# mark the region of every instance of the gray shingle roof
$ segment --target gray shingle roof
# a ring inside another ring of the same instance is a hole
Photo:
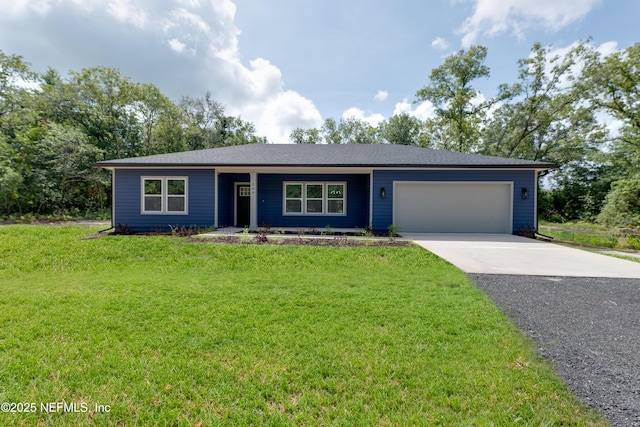
[[[363,145],[359,144],[333,145],[283,144],[252,144],[140,157],[98,162],[94,166],[109,168],[139,166],[143,167],[160,166],[249,166],[328,167],[332,166],[345,167],[461,167],[484,168],[525,168],[548,169],[557,167],[550,163],[445,151],[411,146],[384,144]]]

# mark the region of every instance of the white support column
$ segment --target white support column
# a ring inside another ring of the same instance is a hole
[[[258,227],[257,220],[257,209],[258,205],[257,194],[257,186],[258,188],[257,179],[257,172],[250,172],[250,229],[255,231]]]

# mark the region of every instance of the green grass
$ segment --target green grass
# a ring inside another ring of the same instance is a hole
[[[610,228],[596,224],[583,222],[569,223],[550,223],[544,222],[539,225],[539,232],[558,240],[605,248],[629,250],[630,249],[640,250],[640,235],[623,235],[619,229]]]
[[[1,425],[201,425],[471,425],[608,425],[600,415],[580,404],[514,326],[454,267],[418,247],[301,247],[192,243],[179,238],[126,236],[80,240],[97,228],[9,226],[0,228],[0,402],[36,402],[36,413],[0,413]],[[88,411],[47,413],[40,410],[40,403],[66,401]],[[94,405],[109,405],[109,412],[93,413]]]

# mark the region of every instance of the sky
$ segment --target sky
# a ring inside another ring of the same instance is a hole
[[[474,45],[486,46],[491,77],[473,84],[488,99],[501,83],[516,83],[518,60],[526,58],[535,42],[561,53],[576,43],[587,40],[605,54],[640,42],[637,22],[640,17],[640,2],[615,0],[116,0],[0,0],[0,51],[24,57],[34,71],[43,72],[50,67],[66,76],[68,72],[96,66],[112,67],[135,82],[152,83],[175,102],[183,96],[200,97],[207,91],[226,108],[226,113],[255,123],[258,134],[275,143],[289,143],[289,133],[296,128],[319,127],[325,119],[355,117],[375,125],[397,113],[408,113],[423,119],[433,115],[433,105],[416,102],[415,92],[428,84],[431,70],[443,64],[446,57]]]

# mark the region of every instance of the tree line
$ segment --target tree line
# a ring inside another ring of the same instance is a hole
[[[225,113],[224,107],[207,92],[200,97],[183,96],[177,103],[171,100],[152,84],[133,82],[114,68],[96,67],[70,72],[66,79],[51,67],[45,73],[35,73],[21,56],[6,54],[0,50],[0,217],[15,214],[65,214],[96,213],[110,208],[110,174],[91,167],[95,161],[252,143],[264,143],[267,139],[256,136],[255,125]]]
[[[534,44],[528,57],[517,62],[517,82],[500,85],[492,98],[486,99],[474,85],[490,76],[486,47],[475,46],[455,52],[429,74],[427,85],[416,92],[415,103],[430,102],[434,116],[423,121],[407,113],[397,114],[375,126],[354,118],[328,119],[318,128],[293,130],[289,139],[296,143],[387,143],[412,145],[463,152],[553,162],[559,166],[539,193],[540,216],[553,221],[594,220],[620,227],[640,226],[640,43],[606,56],[599,53],[587,40],[561,55],[554,55],[552,48]],[[0,52],[0,215],[25,214],[72,214],[98,212],[110,207],[110,176],[89,166],[100,160],[254,143],[267,143],[266,138],[257,136],[254,124],[227,114],[209,91],[198,97],[183,96],[177,103],[171,100],[152,84],[133,82],[113,68],[97,67],[70,72],[64,79],[54,68],[37,74],[21,56]]]
[[[320,128],[296,129],[289,135],[293,143],[383,143],[404,144],[470,153],[552,162],[559,166],[539,192],[539,211],[541,218],[554,221],[596,220],[610,226],[640,227],[640,43],[606,56],[601,54],[587,42],[581,42],[562,55],[554,55],[552,48],[534,44],[527,58],[517,61],[517,82],[498,86],[495,97],[487,99],[473,86],[480,80],[489,78],[491,69],[486,65],[487,47],[473,46],[446,57],[442,65],[431,71],[428,84],[416,92],[415,103],[430,101],[434,111],[433,117],[421,120],[407,113],[397,114],[375,126],[357,118],[326,119]]]

